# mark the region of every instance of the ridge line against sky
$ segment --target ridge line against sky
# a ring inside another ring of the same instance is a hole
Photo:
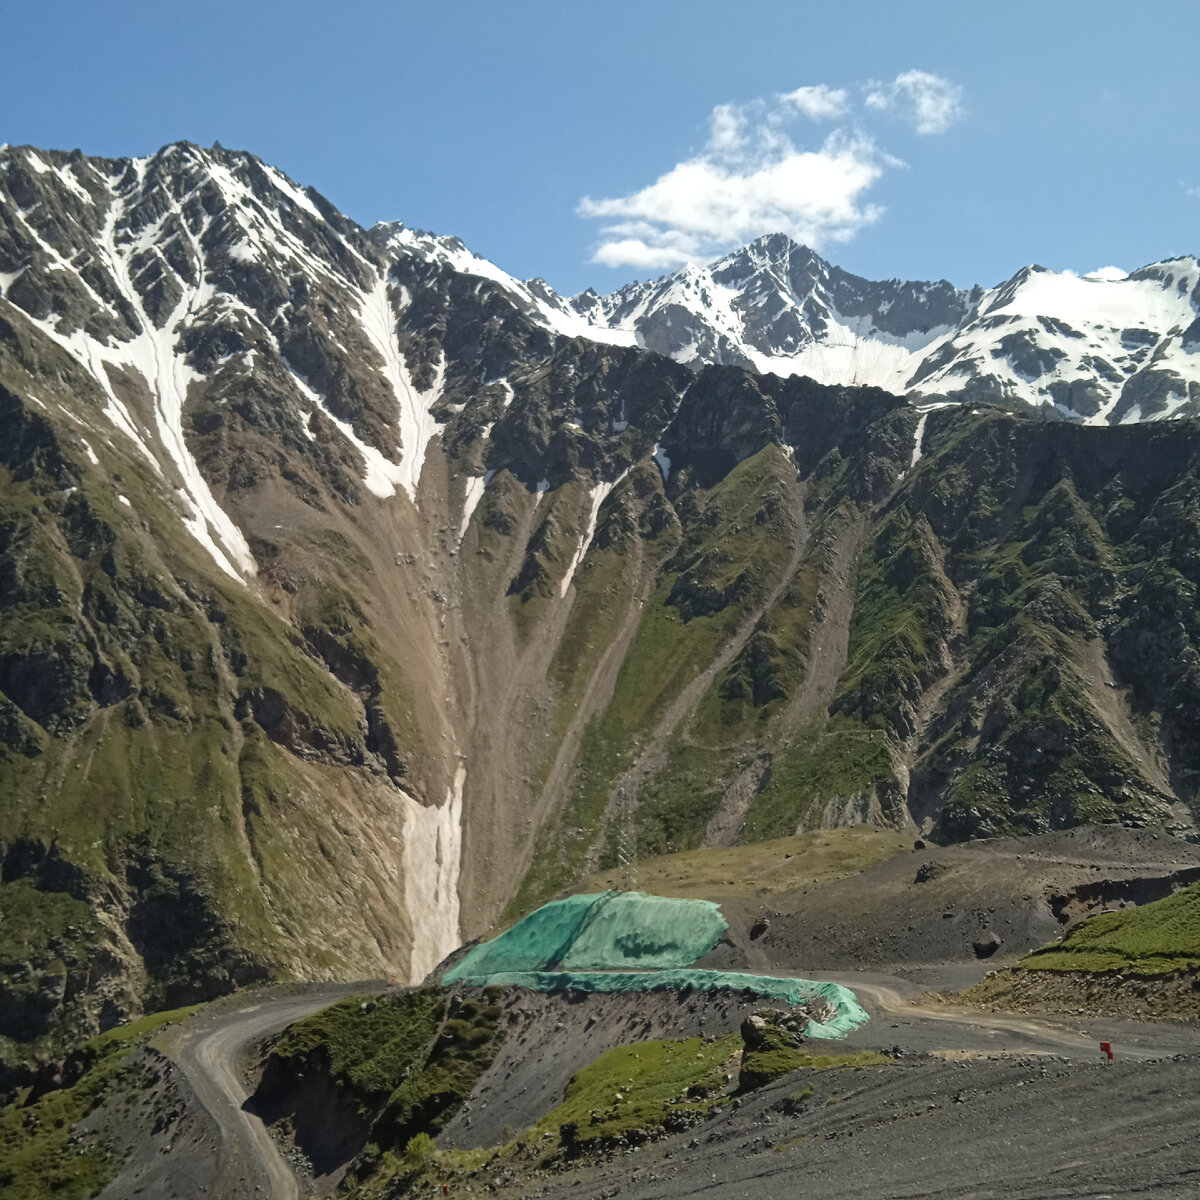
[[[952,0],[849,0],[838,7],[801,0],[690,0],[607,0],[604,5],[447,0],[435,7],[402,0],[350,0],[335,12],[316,0],[209,0],[202,17],[179,2],[41,0],[6,13],[6,83],[0,140],[109,156],[143,155],[176,140],[245,148],[321,193],[365,227],[385,219],[454,236],[517,277],[543,276],[562,294],[613,289],[776,231],[788,232],[854,274],[994,285],[1029,262],[1084,273],[1114,261],[1126,269],[1200,249],[1200,124],[1190,118],[1200,100],[1198,75],[1177,62],[1177,48],[1200,44],[1200,7],[1191,0],[1162,0],[1136,16],[1115,0],[1014,0],[1001,12]]]

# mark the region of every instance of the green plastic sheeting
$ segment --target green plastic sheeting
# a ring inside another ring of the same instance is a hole
[[[697,969],[674,969],[642,972],[562,971],[506,971],[493,974],[445,976],[443,982],[462,982],[472,986],[495,984],[521,987],[544,992],[557,992],[572,989],[588,993],[642,993],[654,991],[691,989],[709,991],[724,989],[743,991],[795,1005],[819,995],[835,1008],[835,1016],[825,1024],[809,1020],[804,1032],[805,1037],[820,1039],[838,1039],[870,1019],[850,990],[838,984],[733,972]]]
[[[460,962],[443,976],[442,983],[449,984],[467,976],[478,977],[502,971],[533,971],[555,966],[569,950],[579,932],[588,913],[600,897],[593,895],[577,895],[546,904],[492,940],[473,947]]]
[[[673,899],[638,893],[607,892],[598,894],[578,895],[546,904],[491,941],[474,947],[461,962],[443,976],[443,984],[505,972],[551,971],[559,968],[572,970],[678,968],[690,965],[710,951],[728,927],[717,904],[708,901]]]
[[[741,973],[689,968],[713,948],[728,927],[717,904],[708,901],[673,899],[637,893],[606,893],[573,896],[546,904],[491,941],[476,946],[442,977],[442,984],[463,983],[473,986],[508,985],[548,992],[575,990],[591,993],[642,993],[660,990],[736,990],[796,1005],[819,995],[835,1008],[835,1016],[826,1023],[808,1022],[804,1035],[814,1038],[840,1038],[869,1019],[851,991],[837,984]]]
[[[577,937],[558,965],[566,970],[591,970],[609,968],[664,969],[688,966],[712,950],[728,927],[718,905],[709,901],[673,899],[631,892],[605,894],[593,905]]]

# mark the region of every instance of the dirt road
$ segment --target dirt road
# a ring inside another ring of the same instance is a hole
[[[865,1027],[852,1033],[844,1044],[849,1047],[888,1049],[898,1045],[907,1053],[1052,1054],[1076,1060],[1098,1060],[1100,1041],[1109,1041],[1118,1047],[1123,1060],[1142,1061],[1176,1055],[1200,1053],[1200,1029],[1183,1023],[1048,1015],[1036,1017],[1023,1014],[992,1012],[941,1001],[924,987],[891,975],[851,973],[827,977],[851,989],[872,1018]]]
[[[220,1162],[213,1192],[224,1200],[302,1200],[298,1179],[260,1120],[242,1109],[248,1093],[243,1080],[243,1062],[250,1046],[289,1024],[328,1005],[350,992],[375,990],[378,985],[364,984],[356,988],[339,985],[308,989],[301,995],[254,998],[244,1009],[225,1004],[199,1016],[184,1029],[171,1054],[220,1132]],[[186,1182],[181,1180],[181,1195],[187,1195]]]

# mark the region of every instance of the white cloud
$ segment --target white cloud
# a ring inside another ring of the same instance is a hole
[[[873,82],[867,86],[865,98],[866,108],[877,111],[895,111],[913,124],[917,132],[923,134],[942,134],[963,116],[963,90],[958,84],[939,76],[919,70],[911,70],[902,73],[889,83]]]
[[[713,257],[730,246],[767,232],[781,231],[812,246],[848,240],[856,231],[878,219],[883,210],[879,205],[865,202],[864,194],[895,160],[879,151],[870,136],[834,130],[816,150],[798,149],[784,131],[777,107],[721,105],[712,114],[709,140],[701,154],[676,165],[647,187],[621,198],[584,198],[577,207],[581,216],[609,220],[592,261],[611,266],[627,265],[647,269],[664,269]]]
[[[819,84],[741,104],[718,104],[710,114],[708,139],[700,152],[674,165],[650,185],[622,197],[582,198],[576,210],[582,217],[606,221],[592,261],[606,265],[659,270],[708,259],[764,233],[782,232],[815,248],[846,241],[881,217],[885,209],[867,195],[888,169],[905,165],[882,149],[853,119],[852,92]],[[863,101],[868,112],[894,108],[911,117],[920,133],[940,131],[961,112],[961,90],[956,84],[919,71],[908,71],[889,84],[868,84]],[[829,121],[847,117],[814,148],[795,144],[788,130],[800,121]]]
[[[848,93],[843,89],[832,89],[825,85],[801,87],[780,97],[781,101],[793,105],[799,112],[813,120],[831,119],[845,115],[848,110]]]
[[[716,153],[730,153],[736,150],[741,144],[745,135],[746,116],[738,106],[729,104],[715,106],[710,118],[710,126],[709,149]]]

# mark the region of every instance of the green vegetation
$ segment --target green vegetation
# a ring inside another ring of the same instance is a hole
[[[840,492],[829,510],[816,514],[807,549],[796,572],[775,603],[768,608],[733,663],[717,676],[689,721],[684,722],[668,745],[668,762],[642,786],[638,799],[639,851],[643,856],[685,850],[699,846],[728,786],[743,772],[750,772],[750,785],[762,788],[741,836],[748,841],[796,831],[810,810],[821,811],[825,803],[865,795],[893,775],[884,737],[842,720],[857,742],[824,738],[825,717],[812,718],[798,731],[788,709],[808,674],[814,627],[828,616],[825,586],[836,587],[831,578],[838,539],[847,535],[854,509]]]
[[[638,794],[637,831],[639,857],[644,858],[699,847],[708,823],[717,809],[728,778],[753,763],[753,757],[745,751],[733,753],[697,745],[684,733],[673,738],[669,747],[666,765],[644,784]],[[616,860],[614,844],[601,861],[606,865]]]
[[[165,1026],[182,1020],[196,1010],[191,1008],[155,1014],[131,1025],[116,1028],[84,1044],[68,1061],[80,1071],[75,1081],[29,1102],[29,1089],[25,1089],[15,1102],[0,1110],[0,1200],[81,1200],[102,1190],[120,1166],[93,1136],[72,1144],[73,1129],[100,1106],[114,1102],[123,1092],[139,1092],[146,1069],[133,1058]]]
[[[331,675],[370,707],[375,725],[375,740],[392,776],[401,777],[405,772],[405,762],[421,742],[407,683],[394,659],[384,651],[371,629],[369,614],[347,588],[334,583],[326,577],[314,586],[297,614],[308,646],[315,650]],[[345,543],[344,557],[349,564],[363,557],[352,550],[346,538],[339,537],[337,544]],[[370,573],[365,561],[359,568],[360,578]],[[339,569],[339,578],[346,579],[345,567]]]
[[[547,610],[559,597],[561,583],[578,549],[590,513],[591,495],[579,480],[571,480],[554,489],[537,506],[532,534],[526,548],[526,555],[518,573],[508,586],[509,606],[516,632],[522,641],[536,635]]]
[[[846,508],[841,504],[819,518],[809,536],[809,546],[796,572],[775,603],[764,613],[755,630],[732,663],[719,676],[700,703],[688,730],[688,737],[703,746],[723,749],[762,732],[766,724],[784,708],[803,680],[809,664],[813,626],[825,614],[825,599],[822,588],[830,567],[829,553]]]
[[[431,989],[373,1000],[350,998],[287,1029],[272,1052],[259,1096],[270,1107],[272,1094],[284,1102],[276,1117],[299,1116],[305,1089],[315,1088],[329,1117],[328,1086],[353,1104],[363,1130],[362,1149],[351,1161],[342,1191],[369,1200],[449,1184],[455,1192],[539,1167],[621,1146],[642,1144],[664,1132],[677,1132],[702,1123],[714,1107],[730,1100],[736,1089],[744,1092],[789,1071],[871,1066],[889,1061],[876,1053],[826,1054],[767,1044],[749,1058],[750,1074],[738,1075],[744,1044],[742,1034],[641,1041],[608,1049],[571,1078],[561,1102],[525,1130],[506,1128],[504,1144],[472,1150],[438,1150],[435,1138],[469,1094],[500,1047],[503,987],[449,994]],[[796,980],[760,980],[778,986],[773,995],[787,1003],[797,1003]],[[675,988],[698,985],[693,972],[658,972]],[[720,985],[729,988],[744,976],[727,976]],[[296,1128],[297,1143],[304,1145],[304,1130]]]
[[[0,970],[11,971],[15,965],[32,959],[62,944],[84,943],[98,934],[98,927],[87,904],[64,892],[41,892],[29,880],[17,879],[0,887]]]
[[[881,783],[891,779],[893,770],[886,737],[880,731],[849,727],[838,721],[822,731],[819,726],[811,726],[773,761],[771,778],[749,808],[740,840],[747,841],[776,837],[795,831],[812,812],[818,814],[813,824],[822,824],[821,808],[825,802],[840,801],[839,808],[856,797],[868,796]]]
[[[529,1131],[528,1138],[536,1141],[548,1133],[578,1152],[638,1129],[648,1134],[662,1128],[673,1113],[706,1113],[715,1099],[726,1090],[725,1073],[742,1042],[736,1033],[710,1040],[702,1037],[641,1042],[611,1049],[574,1075],[569,1083],[563,1103],[546,1115]]]
[[[642,609],[633,603],[634,589],[647,560],[656,564],[674,548],[678,530],[673,522],[646,520],[634,528],[625,507],[628,495],[650,490],[650,512],[656,511],[655,498],[662,501],[657,467],[649,465],[644,470],[650,484],[635,471],[608,499],[602,509],[592,546],[573,578],[574,593],[567,622],[550,667],[550,677],[556,692],[552,737],[533,779],[535,786],[543,787],[562,741],[585,698],[588,686],[604,655],[613,653],[613,643],[625,635],[625,626],[637,621]]]
[[[369,1134],[363,1162],[373,1166],[383,1153],[404,1153],[420,1135],[435,1137],[469,1094],[503,1042],[499,988],[487,988],[466,997],[449,997],[444,990],[433,988],[368,1000],[349,998],[291,1026],[273,1047],[263,1085],[286,1098],[315,1074],[323,1075]],[[422,1142],[411,1153],[419,1158]]]
[[[359,488],[326,491],[312,462],[280,467],[279,450],[310,445],[294,421],[241,439],[235,402],[206,435],[201,463],[239,521],[280,532],[256,540],[261,595],[226,578],[182,526],[177,499],[126,439],[89,432],[102,461],[89,464],[79,437],[106,397],[67,356],[26,327],[0,329],[0,412],[11,428],[0,456],[0,837],[7,854],[0,894],[0,956],[15,982],[5,995],[25,1049],[53,1050],[53,1028],[95,1020],[87,962],[111,963],[115,989],[135,977],[113,954],[112,926],[126,927],[149,976],[141,998],[162,1006],[305,965],[330,972],[403,957],[403,919],[389,926],[360,838],[397,836],[392,779],[423,800],[456,749],[438,739],[459,706],[507,670],[513,682],[511,735],[524,741],[495,798],[539,814],[554,800],[509,915],[525,912],[615,858],[614,790],[636,761],[639,853],[693,852],[725,795],[744,844],[871,812],[898,819],[908,778],[939,839],[1042,830],[1083,821],[1161,822],[1173,794],[1200,810],[1200,469],[1194,425],[1104,431],[1045,425],[991,409],[930,413],[923,460],[907,472],[916,413],[874,392],[818,393],[811,384],[712,372],[696,380],[663,364],[626,376],[632,352],[566,350],[519,381],[520,435],[499,426],[486,447],[478,435],[508,394],[457,380],[443,443],[472,473],[503,460],[455,557],[443,650],[403,661],[388,627],[402,616],[390,563],[423,566]],[[637,445],[642,458],[609,501],[567,610],[557,592],[589,507],[584,479]],[[665,418],[686,386],[695,417],[666,490],[637,422],[652,407]],[[713,895],[770,893],[788,879],[756,857],[711,858]],[[513,474],[545,460],[560,486],[538,504]],[[631,428],[610,439],[616,396],[630,402]],[[115,895],[124,907],[101,926],[97,902]],[[469,738],[496,738],[482,708]],[[585,401],[584,430],[566,429],[562,420]],[[674,734],[641,756],[670,713]]]
[[[443,1023],[428,1055],[393,1091],[372,1130],[372,1142],[386,1148],[405,1146],[414,1134],[423,1131],[435,1136],[455,1113],[473,1089],[476,1082],[495,1056],[504,1037],[500,1024],[501,1011],[495,1002],[501,995],[500,989],[484,989],[480,999],[464,999]]]
[[[66,1048],[68,1032],[51,1029],[46,1010],[55,1004],[54,998],[80,992],[91,968],[95,944],[104,941],[104,932],[86,903],[65,892],[42,892],[29,879],[18,878],[0,885],[0,978],[4,979],[0,999],[0,1057],[20,1061],[32,1049],[48,1055]]]
[[[1087,821],[1108,823],[1129,815],[1149,821],[1156,816],[1157,802],[1129,751],[1114,738],[1087,698],[1087,680],[1070,666],[1070,648],[1060,643],[1055,650],[1038,652],[1033,647],[1046,639],[1034,633],[1026,637],[1016,632],[1006,654],[1020,654],[1008,673],[1013,689],[1005,706],[997,708],[992,755],[967,763],[950,784],[941,824],[950,835],[1037,832]]]
[[[1060,942],[1035,951],[1020,962],[1018,969],[1075,972],[1117,972],[1140,976],[1157,976],[1179,971],[1200,971],[1200,883],[1160,900],[1129,909],[1098,914],[1077,925]]]
[[[425,1166],[431,1159],[436,1149],[436,1141],[427,1133],[422,1132],[413,1136],[406,1145],[404,1152],[404,1162],[410,1169],[418,1170]]]
[[[792,528],[787,506],[789,464],[778,447],[771,445],[738,465],[705,496],[702,509],[685,529],[684,539],[665,572],[655,597],[647,606],[641,627],[623,666],[614,699],[607,712],[604,732],[625,745],[653,726],[679,691],[709,663],[716,649],[757,602],[761,602],[787,562]]]
[[[445,995],[438,989],[427,989],[365,1001],[352,996],[290,1026],[273,1047],[270,1057],[283,1067],[299,1070],[318,1059],[338,1090],[351,1098],[362,1116],[374,1115],[388,1100],[405,1072],[428,1053],[445,1014]]]
[[[889,1065],[892,1060],[874,1050],[839,1054],[814,1054],[795,1044],[785,1031],[769,1022],[762,1034],[762,1045],[745,1048],[738,1078],[738,1092],[743,1093],[763,1087],[786,1075],[799,1070],[822,1070],[840,1068],[860,1069],[868,1066]]]
[[[851,621],[849,657],[839,688],[838,711],[854,715],[869,728],[885,729],[901,736],[908,731],[896,721],[906,702],[912,704],[922,687],[940,672],[939,641],[949,629],[949,584],[940,576],[932,534],[927,524],[902,504],[888,517],[860,562],[856,600]]]
[[[623,662],[612,699],[603,715],[590,724],[581,744],[575,788],[556,827],[544,830],[537,843],[533,865],[508,910],[510,916],[527,911],[577,880],[602,825],[611,788],[642,742],[684,687],[699,675],[747,613],[764,600],[787,562],[793,530],[787,498],[794,470],[779,447],[770,445],[736,466],[723,480],[696,500],[697,512],[686,521],[683,541],[666,567]]]
[[[447,1181],[455,1194],[485,1171],[501,1176],[510,1166],[525,1171],[542,1164],[597,1151],[619,1140],[637,1144],[665,1130],[679,1130],[700,1122],[729,1090],[725,1075],[735,1070],[741,1038],[733,1034],[717,1038],[653,1040],[617,1047],[606,1052],[571,1077],[563,1102],[526,1130],[518,1131],[504,1145],[476,1150],[439,1150],[426,1134],[414,1134],[403,1150],[367,1156],[366,1170],[346,1185],[365,1200],[395,1195],[399,1189],[415,1194],[423,1188],[438,1189]]]
[[[297,960],[333,970],[362,955],[363,944],[324,939],[320,916],[343,923],[343,913],[322,912],[313,897],[344,895],[355,861],[338,808],[357,806],[379,786],[366,741],[394,776],[401,775],[419,740],[400,674],[370,631],[369,601],[354,603],[352,586],[372,565],[342,532],[311,526],[290,550],[286,580],[297,620],[292,624],[220,572],[184,528],[146,461],[121,439],[105,445],[100,466],[86,466],[76,430],[18,405],[13,419],[29,427],[0,468],[0,648],[0,789],[7,798],[0,838],[9,856],[0,890],[0,913],[19,912],[20,922],[4,920],[0,954],[14,979],[3,1031],[24,1043],[4,1050],[18,1059],[62,1050],[65,1030],[89,1028],[88,960],[114,964],[110,936],[90,915],[99,897],[129,897],[123,918],[149,973],[142,1003],[166,1007],[266,976]],[[37,995],[41,979],[65,974],[70,982],[58,1002]],[[260,543],[255,546],[270,574],[281,548]],[[83,382],[62,400],[69,408],[89,393]],[[309,564],[313,581],[336,577],[348,586],[304,584]],[[368,705],[367,736],[353,691]],[[0,383],[11,367],[0,344]],[[60,386],[47,380],[47,404]],[[20,948],[6,935],[22,929]],[[40,447],[26,462],[19,451]]]

